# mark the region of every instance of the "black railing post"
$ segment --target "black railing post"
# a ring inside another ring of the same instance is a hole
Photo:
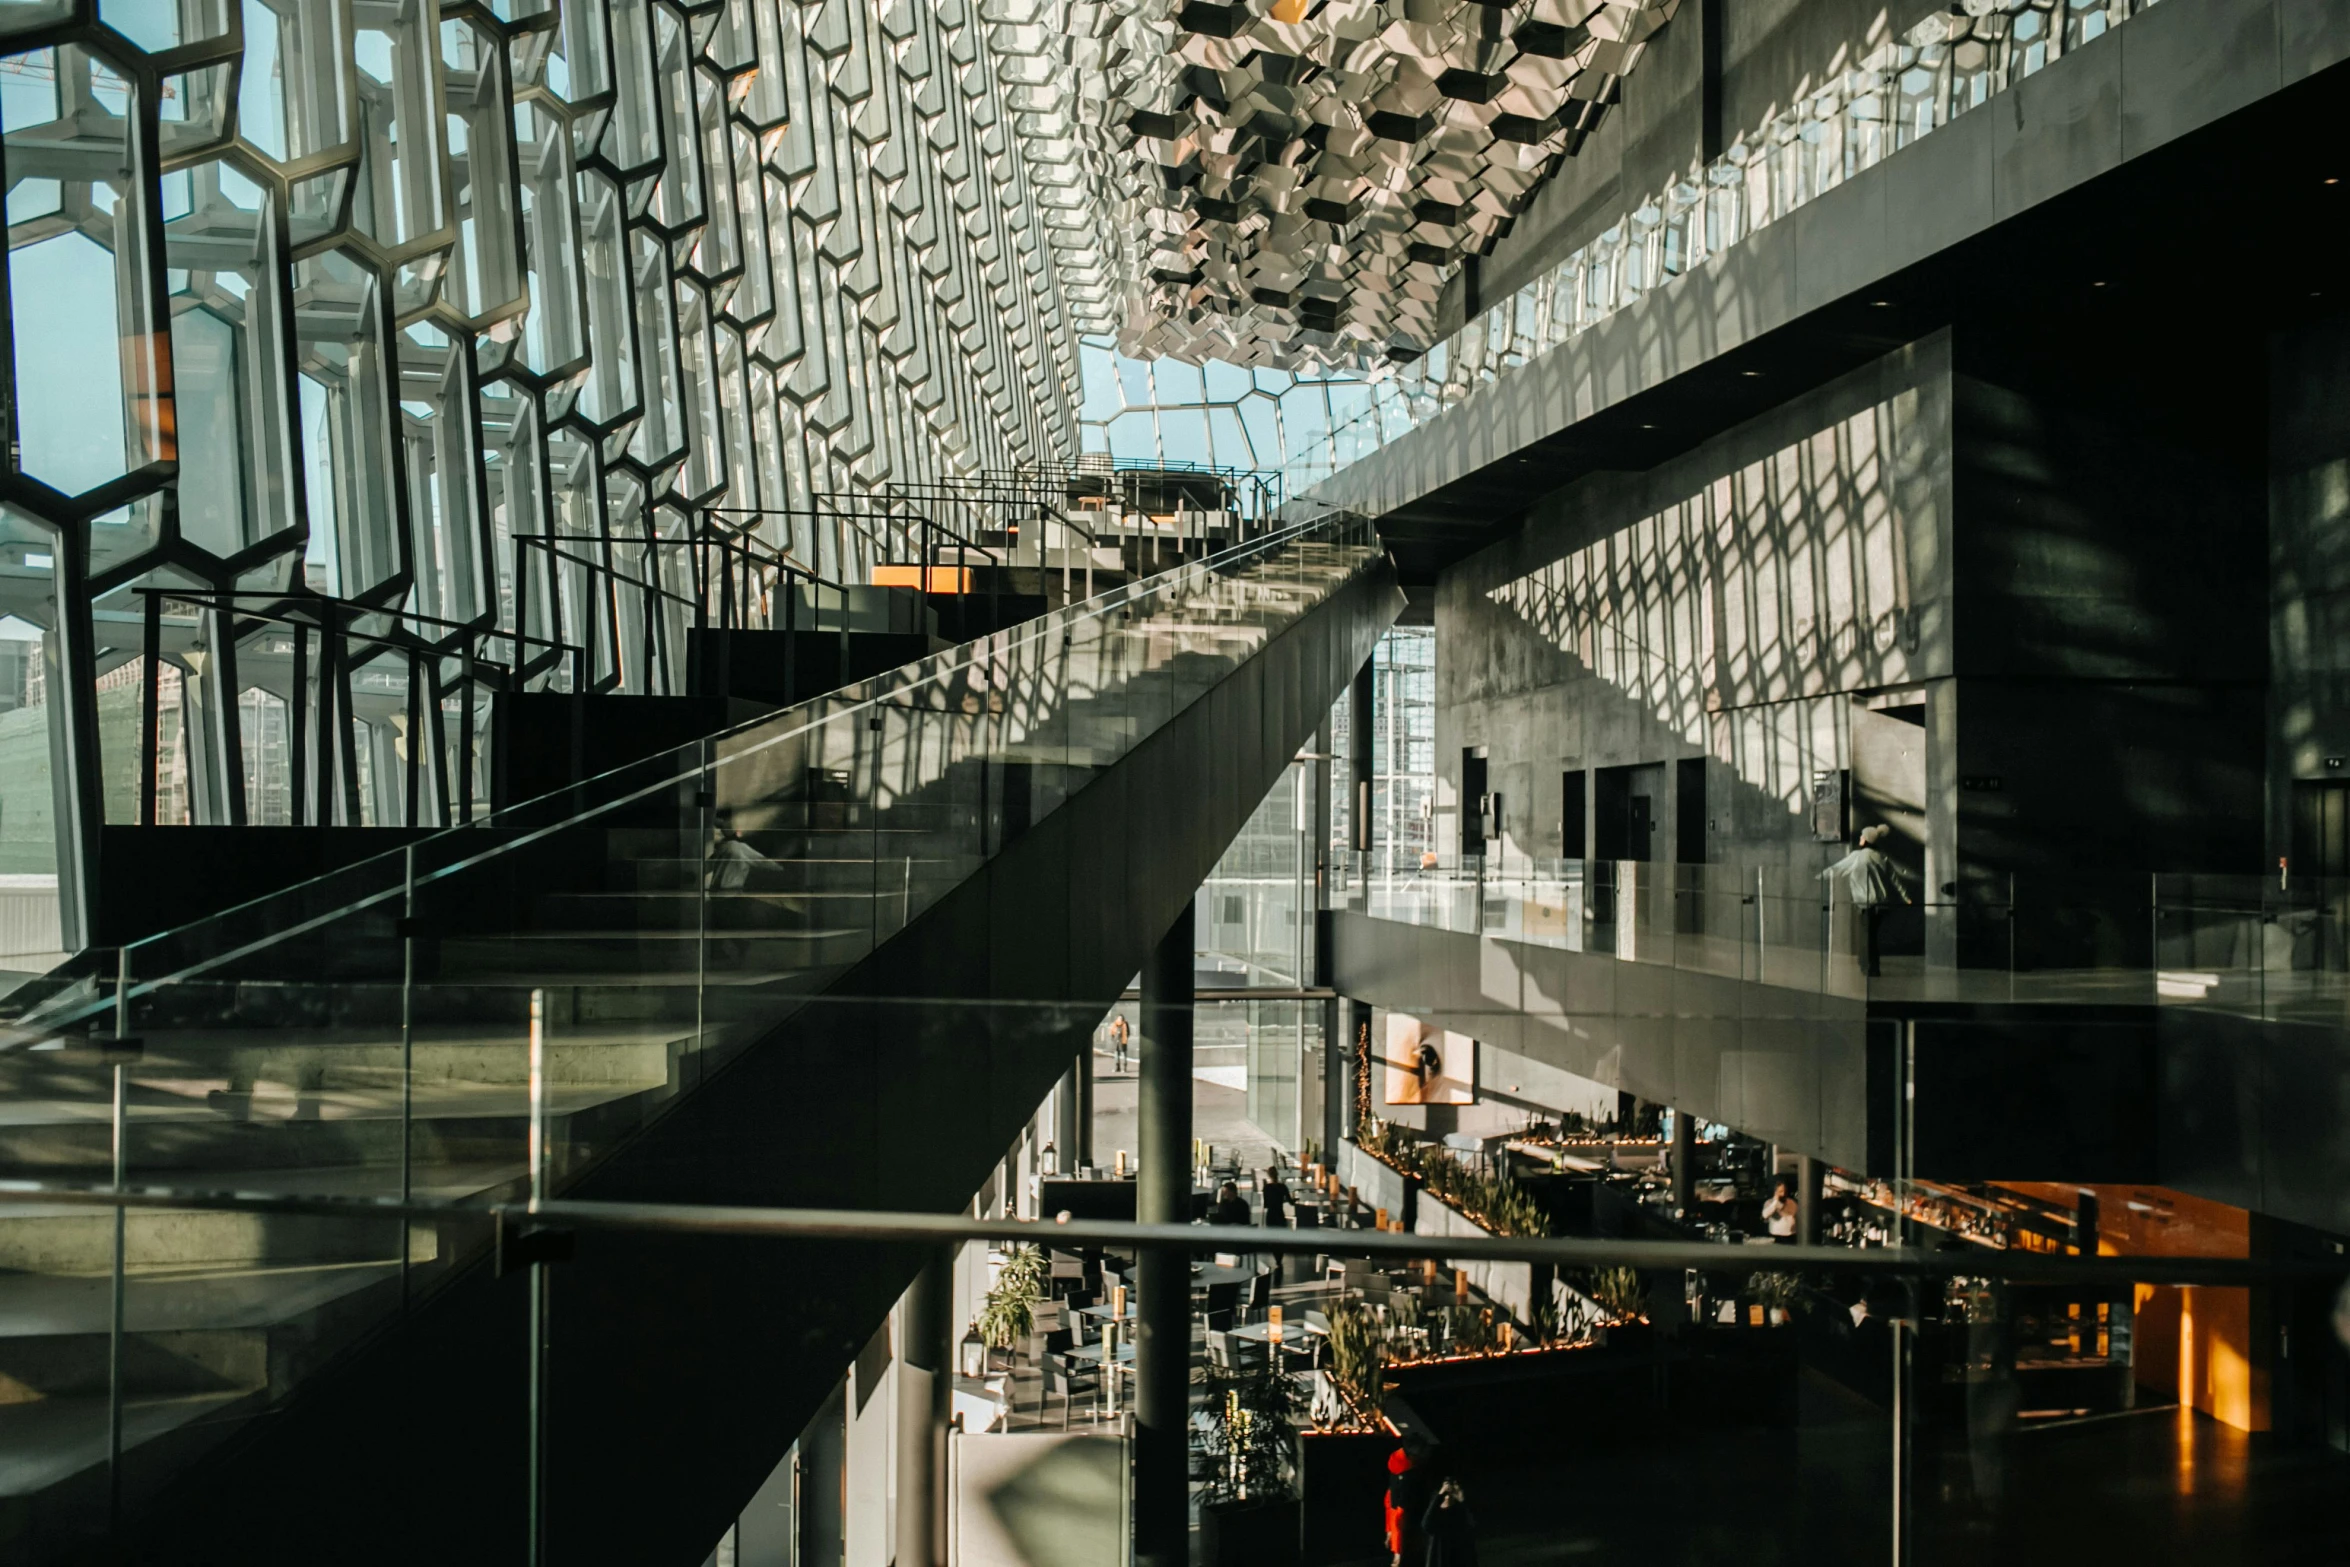
[[[161,594],[153,589],[146,590],[144,606],[144,652],[141,751],[142,768],[139,817],[141,826],[156,826],[160,764],[160,664]]]
[[[288,819],[291,826],[303,825],[306,792],[309,715],[308,627],[296,623],[293,630],[292,666],[288,698],[289,736]]]
[[[785,642],[784,647],[784,698],[787,706],[797,701],[796,671],[796,575],[786,566],[782,579],[782,590],[785,596],[784,615]]]
[[[317,761],[313,782],[313,826],[333,825],[334,774],[337,754],[334,697],[337,678],[337,615],[332,600],[323,605],[313,727]]]
[[[460,656],[460,716],[459,821],[470,824],[473,814],[475,756],[474,687],[475,679],[473,646],[469,638]]]
[[[424,730],[424,717],[420,683],[423,673],[415,648],[408,649],[407,728],[404,764],[404,826],[416,828],[421,820],[419,794],[422,774],[420,765]]]

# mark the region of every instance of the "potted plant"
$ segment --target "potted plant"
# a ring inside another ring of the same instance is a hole
[[[1211,1463],[1201,1514],[1202,1560],[1210,1567],[1280,1567],[1297,1562],[1299,1551],[1296,1425],[1304,1403],[1294,1380],[1272,1369],[1213,1375],[1208,1388],[1207,1447]]]
[[[1802,1287],[1799,1275],[1781,1270],[1755,1273],[1750,1277],[1747,1288],[1749,1298],[1766,1308],[1766,1321],[1775,1326],[1789,1321]]]
[[[1383,1401],[1387,1335],[1369,1308],[1359,1303],[1344,1303],[1330,1310],[1326,1339],[1328,1376],[1344,1392],[1359,1418],[1376,1425]]]
[[[1016,1247],[1004,1260],[974,1322],[975,1333],[990,1350],[1009,1351],[1034,1331],[1034,1304],[1044,1296],[1050,1265],[1041,1248]]]

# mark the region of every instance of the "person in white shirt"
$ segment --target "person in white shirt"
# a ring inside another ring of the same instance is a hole
[[[1822,879],[1842,878],[1846,882],[1853,908],[1862,966],[1866,977],[1880,976],[1880,940],[1883,911],[1897,899],[1904,904],[1912,902],[1901,867],[1877,846],[1889,833],[1889,827],[1877,823],[1859,833],[1857,848],[1821,872]]]
[[[1789,1181],[1783,1177],[1777,1180],[1773,1194],[1763,1205],[1762,1213],[1769,1234],[1775,1242],[1792,1243],[1797,1239],[1800,1219],[1800,1201],[1792,1192]]]

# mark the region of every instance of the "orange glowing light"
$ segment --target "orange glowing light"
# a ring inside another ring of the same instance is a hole
[[[971,573],[970,568],[934,566],[926,568],[911,564],[877,564],[872,569],[872,585],[880,587],[920,587],[929,593],[962,595],[971,592]]]

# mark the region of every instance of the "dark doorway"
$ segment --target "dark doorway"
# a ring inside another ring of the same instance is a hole
[[[1459,855],[1464,859],[1483,856],[1485,849],[1484,823],[1488,792],[1488,771],[1486,747],[1467,747],[1462,752],[1459,810]]]
[[[1570,860],[1582,860],[1589,856],[1587,773],[1580,768],[1564,771],[1563,777],[1561,829],[1561,856]]]
[[[1647,862],[1655,858],[1654,834],[1659,815],[1658,802],[1664,783],[1662,763],[1595,769],[1594,774],[1594,853],[1598,859]]]
[[[2350,779],[2294,780],[2292,787],[2292,834],[2289,864],[2293,874],[2333,878],[2350,877]]]
[[[1676,860],[1684,864],[1701,864],[1708,859],[1708,823],[1706,811],[1706,760],[1702,757],[1682,759],[1676,763]]]

